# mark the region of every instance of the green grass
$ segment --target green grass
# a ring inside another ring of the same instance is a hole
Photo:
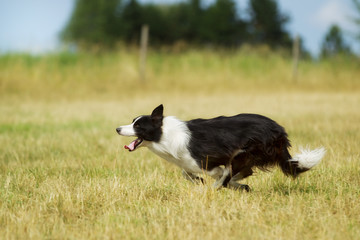
[[[207,51],[191,51],[180,54],[150,53],[147,84],[139,84],[136,54],[130,51],[111,54],[93,55],[53,55],[36,57],[8,55],[0,57],[0,234],[3,239],[302,239],[357,239],[360,233],[360,153],[359,149],[360,131],[360,104],[359,62],[301,62],[297,84],[291,80],[291,62],[278,55],[258,55],[250,52],[218,53]],[[206,177],[206,185],[195,185],[182,178],[180,169],[166,162],[144,148],[130,154],[122,146],[133,139],[118,136],[115,131],[116,126],[129,123],[136,115],[148,113],[160,103],[165,103],[165,115],[175,115],[182,119],[252,112],[263,114],[273,118],[287,129],[293,146],[291,153],[296,153],[299,147],[308,145],[313,148],[323,145],[328,151],[320,165],[295,180],[286,177],[277,169],[269,173],[260,171],[243,182],[250,185],[253,191],[248,193],[223,189],[216,191],[211,188],[213,180]]]
[[[138,56],[135,50],[122,51],[104,54],[97,54],[81,53],[77,55],[66,53],[42,56],[20,55],[10,55],[0,56],[0,96],[10,98],[59,100],[76,99],[95,99],[114,100],[150,92],[160,94],[185,92],[195,94],[229,93],[256,91],[254,93],[273,91],[355,91],[360,89],[360,61],[356,59],[339,58],[331,61],[321,62],[300,61],[296,82],[292,76],[292,64],[291,59],[265,51],[254,53],[245,49],[241,49],[231,52],[216,52],[208,50],[195,50],[177,54],[171,53],[150,51],[148,55],[146,81],[141,83],[138,72]]]

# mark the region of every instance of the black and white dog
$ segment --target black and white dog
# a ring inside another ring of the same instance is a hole
[[[116,128],[117,133],[124,136],[134,136],[138,138],[124,147],[131,152],[142,146],[147,147],[156,154],[170,162],[174,163],[183,169],[183,175],[189,180],[197,180],[204,181],[197,174],[205,173],[216,179],[215,188],[225,187],[249,190],[249,186],[237,183],[242,179],[252,175],[255,167],[265,171],[268,167],[279,165],[283,173],[294,178],[318,164],[325,153],[325,148],[319,148],[312,151],[304,149],[292,158],[287,149],[291,146],[284,128],[269,118],[255,114],[241,114],[230,117],[223,116],[210,119],[196,119],[188,121],[181,121],[172,116],[163,117],[163,104],[154,109],[151,115],[143,115],[135,118],[131,124]]]

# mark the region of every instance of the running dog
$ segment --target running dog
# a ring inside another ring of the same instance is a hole
[[[188,121],[182,121],[172,116],[163,116],[163,105],[159,105],[152,111],[151,115],[143,115],[135,118],[131,124],[116,128],[117,134],[137,138],[124,148],[131,152],[141,147],[146,147],[159,156],[183,169],[183,174],[186,179],[193,181],[204,181],[197,174],[205,173],[216,179],[215,188],[225,187],[236,189],[250,190],[249,186],[237,182],[253,174],[255,168],[265,170],[273,166],[279,166],[284,174],[295,178],[300,174],[309,170],[318,164],[325,154],[325,149],[321,147],[314,150],[302,149],[300,153],[292,157],[288,150],[291,146],[285,129],[274,121],[264,116],[253,114],[241,114],[229,117],[222,116],[210,119],[196,119]]]

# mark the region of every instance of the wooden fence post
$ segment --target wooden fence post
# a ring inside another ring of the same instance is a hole
[[[297,35],[294,40],[293,45],[293,70],[292,75],[294,83],[295,82],[297,81],[298,67],[300,51],[300,39],[299,35]]]
[[[146,58],[148,42],[148,37],[149,29],[148,25],[143,25],[141,29],[140,46],[140,50],[139,69],[139,73],[141,82],[145,82],[146,78]]]

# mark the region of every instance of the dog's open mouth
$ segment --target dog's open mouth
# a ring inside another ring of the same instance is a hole
[[[124,148],[129,150],[130,152],[135,150],[143,141],[143,139],[139,138],[137,138],[128,145],[125,145]]]

